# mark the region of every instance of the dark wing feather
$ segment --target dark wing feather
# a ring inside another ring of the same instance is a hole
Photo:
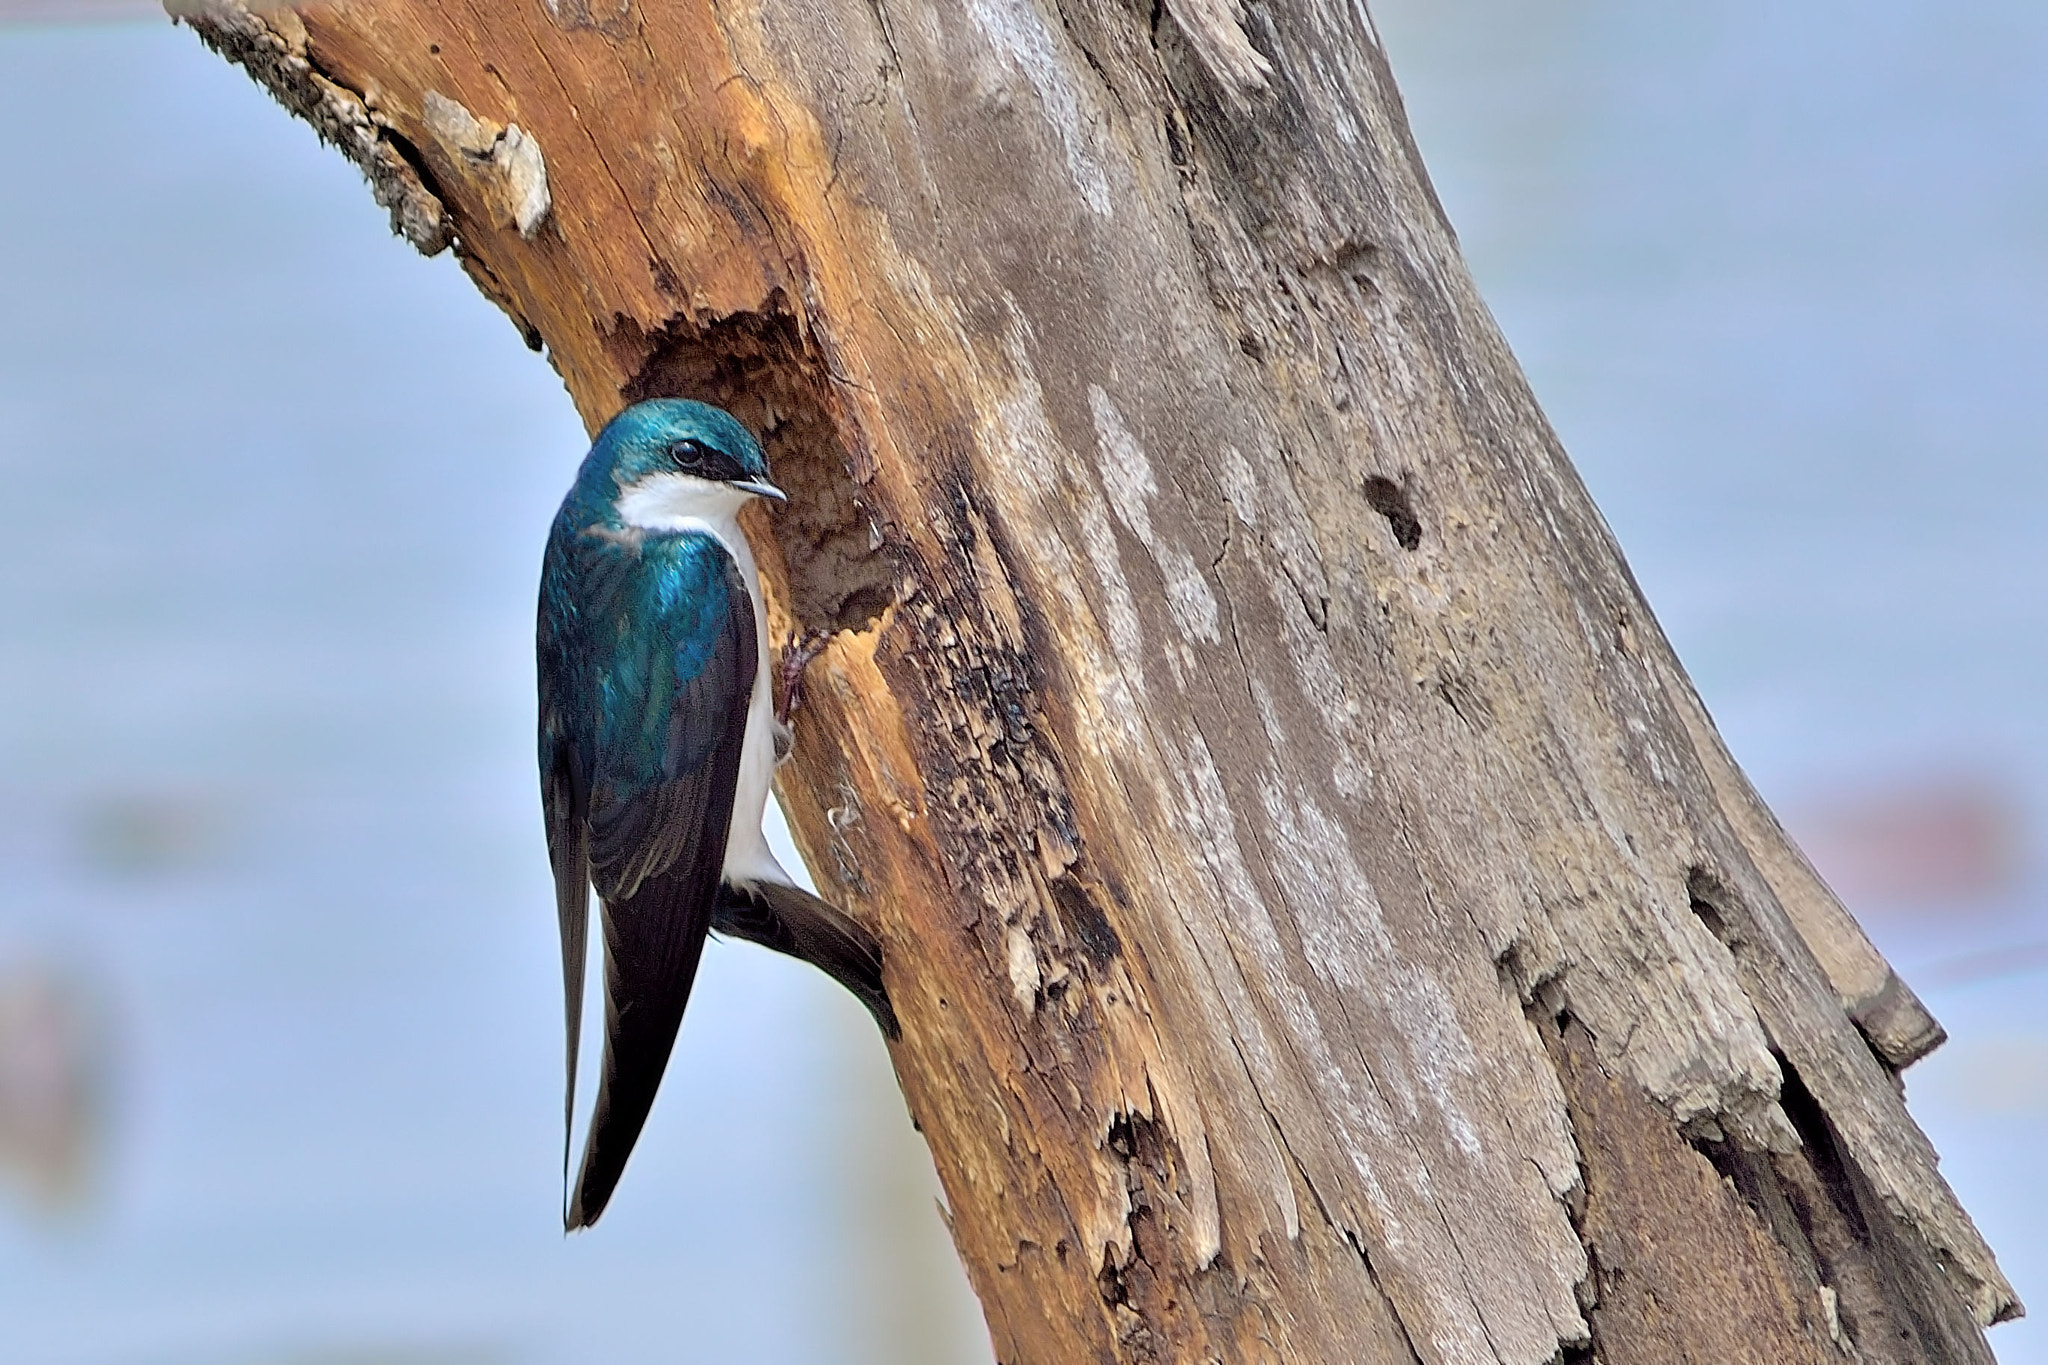
[[[566,1019],[566,1082],[563,1175],[567,1180],[577,1075],[586,955],[590,888],[585,783],[577,771],[573,752],[563,752],[542,776],[543,802],[549,851],[555,883],[562,954]]]
[[[556,894],[564,979],[566,1068],[563,1179],[568,1177],[578,1065],[590,898],[587,811],[593,732],[589,722],[588,651],[583,636],[583,599],[587,594],[574,550],[577,537],[565,512],[551,531],[543,566],[537,628],[537,668],[539,691],[539,760],[545,829]]]
[[[651,606],[629,625],[649,646],[643,654],[647,677],[614,677],[608,703],[629,713],[612,716],[606,733],[656,738],[655,751],[619,742],[615,751],[600,745],[589,797],[588,831],[591,877],[603,902],[607,999],[604,1059],[583,1162],[566,1221],[571,1229],[594,1223],[608,1202],[650,1110],[684,1013],[716,903],[758,652],[752,605],[737,567],[713,542],[717,569],[679,615]],[[720,586],[725,600],[713,636],[676,634],[705,625]],[[693,673],[677,662],[692,653]]]
[[[871,1012],[887,1037],[894,1041],[901,1033],[883,982],[881,947],[867,930],[837,908],[796,887],[762,882],[740,886],[724,885],[712,927],[721,934],[747,940],[813,964],[853,994]]]

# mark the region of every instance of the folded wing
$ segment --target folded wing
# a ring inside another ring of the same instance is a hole
[[[564,775],[549,784],[543,685],[544,784],[561,922],[569,1033],[569,1080],[572,1105],[588,900],[573,875],[582,861],[602,903],[606,967],[605,1045],[597,1097],[566,1223],[572,1229],[590,1225],[603,1212],[648,1115],[682,1020],[716,904],[747,713],[758,662],[752,602],[736,565],[708,534],[650,538],[636,553],[637,566],[608,580],[607,602],[581,602],[580,647],[586,656],[575,707],[585,733],[555,765]],[[566,817],[556,820],[556,790]]]

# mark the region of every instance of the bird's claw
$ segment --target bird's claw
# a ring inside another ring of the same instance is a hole
[[[832,633],[826,630],[812,630],[802,636],[783,651],[779,671],[778,703],[776,709],[776,720],[786,730],[801,705],[803,676],[808,665],[826,647]]]

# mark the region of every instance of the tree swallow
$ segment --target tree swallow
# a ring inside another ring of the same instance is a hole
[[[771,482],[761,446],[730,414],[704,403],[662,398],[626,408],[599,433],[551,528],[542,574],[538,628],[539,762],[547,836],[557,895],[566,997],[568,1094],[566,1122],[573,1122],[590,886],[602,901],[606,1004],[603,1066],[581,1167],[564,1219],[569,1230],[588,1226],[602,1214],[646,1119],[682,1020],[708,930],[747,939],[816,964],[861,999],[891,1038],[898,1028],[881,981],[881,954],[873,937],[843,913],[796,887],[768,848],[761,822],[786,728],[775,712],[765,618],[755,564],[736,514],[753,497],[787,500]]]

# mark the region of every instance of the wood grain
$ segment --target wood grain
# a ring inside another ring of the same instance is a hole
[[[416,245],[449,241],[474,280],[552,360],[592,428],[633,398],[677,392],[722,403],[762,433],[792,510],[754,523],[778,632],[837,631],[814,671],[784,800],[818,883],[881,934],[903,1035],[893,1060],[946,1187],[955,1234],[1003,1362],[1682,1360],[1715,1313],[1737,1313],[1790,1354],[1716,1359],[1886,1358],[1872,1312],[1824,1312],[1909,1286],[1928,1360],[1989,1360],[1979,1328],[2018,1306],[1902,1105],[1894,1074],[1940,1034],[1806,865],[1730,760],[1470,282],[1416,155],[1370,19],[1348,0],[1137,7],[1119,0],[359,0],[263,14],[213,0],[187,20],[356,158]],[[513,180],[514,127],[545,170],[546,212]],[[1802,1227],[1842,1232],[1820,1252]]]

